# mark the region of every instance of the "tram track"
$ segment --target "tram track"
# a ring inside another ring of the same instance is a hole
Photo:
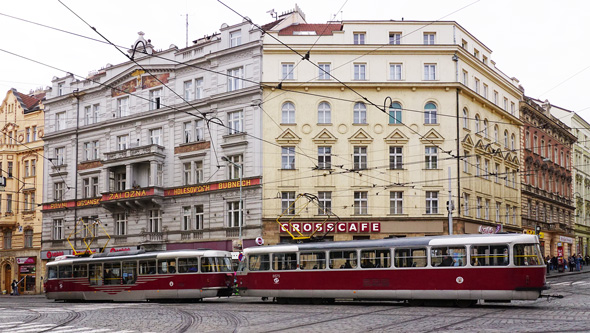
[[[202,322],[202,317],[197,313],[190,313],[187,311],[179,309],[174,309],[174,311],[180,314],[181,320],[180,326],[176,327],[174,332],[179,332],[179,333],[196,331]]]
[[[37,331],[35,332],[38,333],[49,332],[61,327],[63,327],[79,319],[82,319],[86,317],[85,313],[84,312],[80,312],[73,310],[67,310],[67,314],[66,317],[53,326],[49,328]]]
[[[48,316],[44,313],[40,313],[34,310],[28,308],[20,307],[19,308],[15,308],[15,309],[27,311],[32,313],[36,316],[34,318],[25,320],[19,323],[9,327],[5,327],[4,329],[10,329],[15,328],[22,325],[27,324],[33,323],[35,321],[43,318]]]

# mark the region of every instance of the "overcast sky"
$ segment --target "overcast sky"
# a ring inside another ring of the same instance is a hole
[[[361,19],[380,20],[455,20],[492,50],[492,58],[500,69],[509,76],[518,78],[525,89],[526,95],[544,100],[578,113],[590,123],[590,104],[586,102],[590,79],[590,44],[587,40],[590,29],[590,0],[458,0],[454,1],[434,0],[297,0],[309,23],[323,23],[332,19],[357,20]],[[52,77],[65,75],[65,71],[84,76],[107,65],[125,62],[126,58],[112,46],[70,35],[5,16],[11,16],[94,38],[102,38],[57,0],[33,0],[29,1],[4,1],[0,7],[0,89],[3,95],[11,87],[27,94],[32,88],[50,86]],[[145,31],[145,38],[151,40],[156,49],[165,49],[174,44],[182,48],[186,46],[186,13],[189,20],[189,41],[217,31],[223,23],[234,24],[242,19],[215,0],[166,0],[83,1],[61,0],[73,11],[115,44],[128,47],[136,40],[138,31]],[[272,9],[280,13],[294,8],[295,2],[262,0],[223,0],[228,5],[260,25],[273,21],[268,11]],[[58,68],[54,69],[6,53],[6,51]]]

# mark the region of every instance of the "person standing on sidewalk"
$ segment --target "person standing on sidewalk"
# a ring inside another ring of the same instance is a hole
[[[18,284],[16,280],[13,280],[12,284],[11,282],[12,294],[14,296],[18,296],[19,294],[18,288]]]

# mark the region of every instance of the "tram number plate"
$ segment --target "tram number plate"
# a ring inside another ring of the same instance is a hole
[[[389,287],[390,285],[390,281],[387,279],[363,279],[363,287]]]

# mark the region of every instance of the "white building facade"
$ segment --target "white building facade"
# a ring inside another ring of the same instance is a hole
[[[164,51],[153,51],[153,46],[140,35],[135,60],[104,68],[79,81],[72,75],[54,78],[46,109],[45,174],[42,259],[50,259],[56,255],[71,253],[68,237],[77,250],[86,250],[82,240],[90,232],[98,236],[92,246],[92,251],[108,244],[107,251],[127,250],[142,245],[164,249],[205,248],[233,250],[243,238],[244,246],[252,245],[261,232],[261,131],[260,102],[261,34],[245,22],[232,26],[222,25],[220,32],[194,41],[192,46],[180,50],[174,45]]]

